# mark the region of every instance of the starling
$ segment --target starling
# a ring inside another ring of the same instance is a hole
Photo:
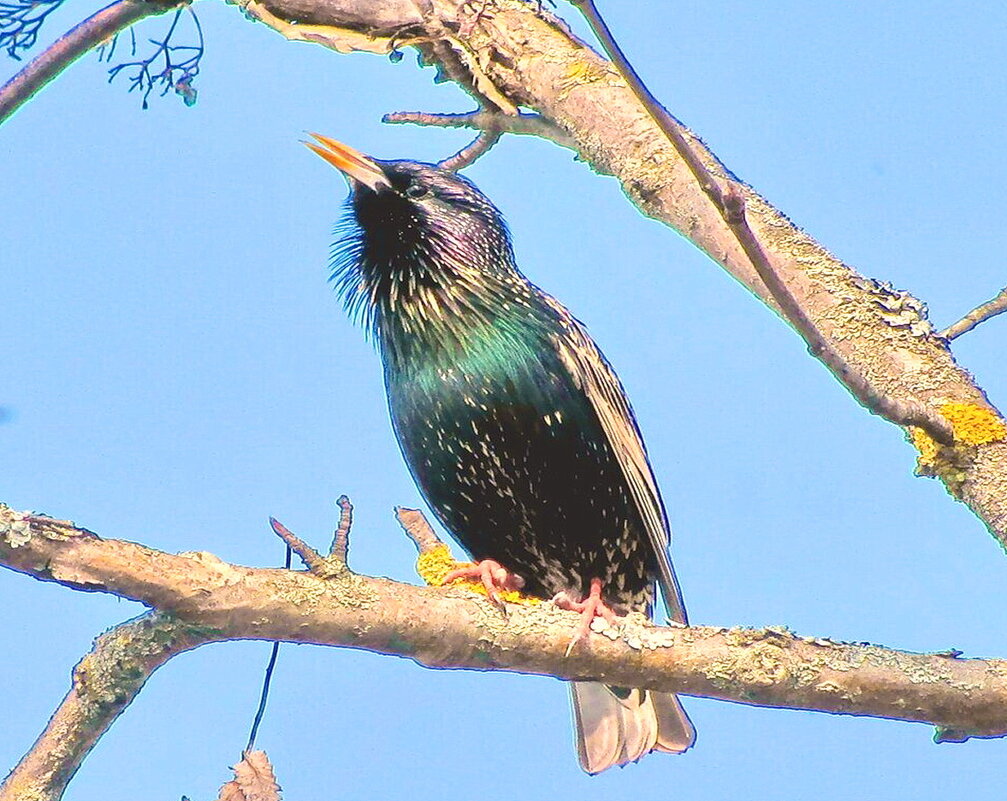
[[[581,636],[595,615],[652,612],[659,583],[671,617],[684,625],[687,617],[668,551],[670,534],[666,514],[634,415],[617,376],[581,324],[557,301],[527,280],[515,265],[508,229],[498,209],[467,179],[427,163],[374,160],[330,138],[314,135],[309,147],[346,175],[351,187],[350,210],[333,253],[333,280],[348,310],[365,324],[380,348],[392,424],[404,458],[422,494],[443,525],[470,554],[489,589],[521,586],[524,592],[583,612]],[[580,766],[590,774],[633,761],[653,750],[680,753],[694,743],[694,729],[675,695],[576,680],[571,686]]]

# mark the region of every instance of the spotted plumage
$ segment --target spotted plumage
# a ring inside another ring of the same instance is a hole
[[[524,580],[526,593],[548,599],[560,593],[584,598],[593,579],[601,579],[604,601],[617,612],[652,611],[658,583],[673,618],[685,623],[685,610],[667,551],[670,529],[635,419],[617,377],[581,324],[562,305],[528,281],[515,266],[508,230],[500,212],[466,178],[415,161],[375,161],[321,136],[322,147],[313,148],[348,175],[353,189],[348,217],[334,251],[334,281],[348,309],[363,321],[380,348],[393,427],[410,471],[435,514],[475,560],[493,559]],[[681,752],[694,740],[692,727],[674,696],[575,682],[574,697],[581,765],[591,773],[636,759],[651,749]]]

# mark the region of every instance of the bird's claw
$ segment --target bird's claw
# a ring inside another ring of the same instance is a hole
[[[482,585],[491,601],[501,608],[505,605],[499,594],[502,591],[518,592],[525,586],[524,580],[519,576],[509,571],[495,560],[487,559],[466,567],[462,567],[451,571],[444,577],[442,583],[445,585],[458,580],[479,581]]]
[[[566,592],[559,593],[552,599],[558,608],[577,612],[581,615],[581,619],[566,650],[566,657],[570,654],[575,646],[580,642],[587,639],[593,620],[598,617],[602,618],[610,625],[616,625],[618,616],[602,599],[602,583],[600,579],[595,578],[591,580],[589,595],[582,600],[576,600]]]

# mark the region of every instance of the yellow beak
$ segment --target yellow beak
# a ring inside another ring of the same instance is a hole
[[[314,133],[308,134],[319,143],[304,142],[305,145],[349,178],[375,191],[390,188],[390,184],[382,169],[372,160],[358,151],[333,139]]]

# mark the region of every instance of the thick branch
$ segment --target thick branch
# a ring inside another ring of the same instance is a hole
[[[349,647],[408,657],[425,666],[513,671],[572,679],[598,678],[624,686],[638,686],[743,703],[926,722],[962,736],[1001,736],[1007,732],[1007,660],[961,660],[951,655],[927,655],[797,636],[781,629],[657,628],[640,616],[591,636],[587,646],[565,655],[576,616],[548,604],[510,605],[505,619],[493,605],[463,590],[418,587],[344,572],[327,580],[311,573],[235,566],[208,554],[171,555],[125,541],[107,540],[67,523],[29,516],[0,507],[0,564],[40,579],[83,590],[107,592],[148,604],[180,625],[172,645],[149,656],[155,662],[198,643],[234,639],[278,640]],[[101,717],[101,727],[109,725],[115,714]]]
[[[614,175],[641,211],[677,229],[779,314],[779,306],[727,224],[682,159],[614,67],[574,37],[565,25],[537,4],[513,0],[487,0],[474,20],[464,0],[428,0],[418,20],[415,3],[404,4],[397,20],[389,5],[350,0],[248,0],[250,12],[290,38],[308,39],[342,51],[357,49],[380,53],[412,42],[444,41],[473,72],[463,88],[479,83],[483,95],[495,92],[514,107],[530,108],[571,137],[581,158],[601,173]],[[910,295],[862,276],[840,261],[726,169],[699,138],[675,120],[689,146],[715,180],[734,186],[744,201],[746,220],[773,270],[824,339],[862,380],[867,397],[888,399],[894,409],[924,410],[921,420],[950,408],[984,418],[982,434],[958,426],[952,418],[956,444],[939,449],[930,437],[913,439],[923,454],[919,472],[940,477],[953,495],[969,504],[1003,546],[1007,547],[1007,427],[970,375],[956,363],[942,340],[934,336],[922,303]]]
[[[190,0],[118,0],[80,23],[63,35],[30,62],[0,88],[0,124],[58,75],[80,57],[118,33],[146,17],[158,15],[185,4]]]
[[[729,227],[752,266],[785,318],[804,339],[812,355],[820,359],[865,408],[898,425],[919,427],[937,442],[949,446],[954,444],[954,432],[950,423],[936,410],[918,403],[904,401],[878,392],[822,333],[778,273],[748,222],[742,184],[733,181],[727,182],[725,190],[707,168],[699,154],[687,140],[679,123],[661,106],[627,59],[592,0],[570,0],[579,8],[622,76],[657,126],[668,139]]]

